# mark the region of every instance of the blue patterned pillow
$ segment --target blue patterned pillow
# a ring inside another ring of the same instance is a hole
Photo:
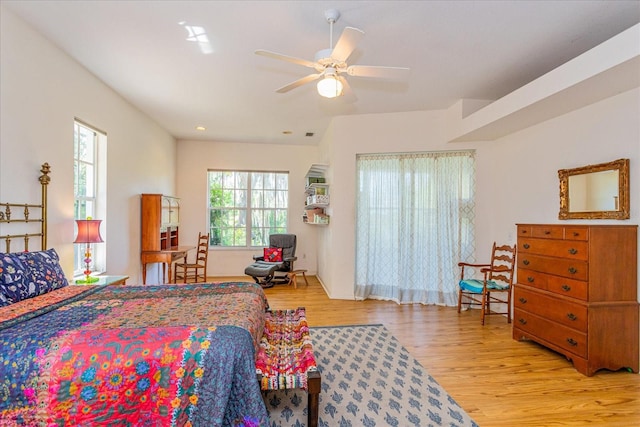
[[[26,298],[28,293],[29,283],[31,280],[28,267],[13,253],[8,254],[2,253],[0,256],[0,307],[8,305]],[[24,293],[23,297],[19,296]]]
[[[45,251],[14,253],[0,253],[0,307],[8,305],[25,299],[44,294],[51,291],[68,285],[68,282],[59,263],[59,256],[53,248]]]

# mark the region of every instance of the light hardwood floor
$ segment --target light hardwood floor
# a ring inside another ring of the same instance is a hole
[[[309,287],[299,276],[297,289],[287,285],[278,285],[265,291],[272,309],[305,307],[310,326],[352,325],[357,324],[383,324],[470,415],[481,427],[558,426],[640,426],[640,375],[627,372],[598,371],[593,377],[586,377],[577,372],[565,357],[534,343],[513,341],[510,326],[502,316],[488,316],[485,326],[481,326],[478,311],[471,310],[458,314],[455,308],[418,305],[399,305],[393,302],[369,300],[365,301],[330,300],[315,277],[309,276]],[[252,281],[247,277],[208,278],[213,281]]]

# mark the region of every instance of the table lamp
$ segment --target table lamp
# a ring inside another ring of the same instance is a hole
[[[85,270],[84,269],[85,278],[83,279],[76,280],[76,283],[91,283],[99,281],[98,277],[91,277],[91,243],[103,243],[99,230],[102,220],[95,220],[88,216],[86,220],[76,220],[78,233],[74,243],[86,243],[86,248],[84,256]]]

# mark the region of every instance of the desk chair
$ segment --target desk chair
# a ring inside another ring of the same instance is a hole
[[[194,283],[201,283],[206,282],[207,263],[209,248],[209,234],[205,234],[199,233],[197,246],[196,249],[196,258],[194,263],[187,263],[187,258],[186,256],[183,263],[176,263],[175,270],[174,283],[187,283],[191,281]]]

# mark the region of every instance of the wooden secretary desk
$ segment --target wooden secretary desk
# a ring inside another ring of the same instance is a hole
[[[157,194],[141,194],[141,259],[143,284],[146,284],[146,276],[147,264],[158,263],[163,263],[162,281],[166,283],[165,272],[168,266],[169,283],[172,279],[172,263],[180,258],[185,259],[188,251],[196,248],[192,246],[179,246],[179,239],[180,202],[178,198]]]

